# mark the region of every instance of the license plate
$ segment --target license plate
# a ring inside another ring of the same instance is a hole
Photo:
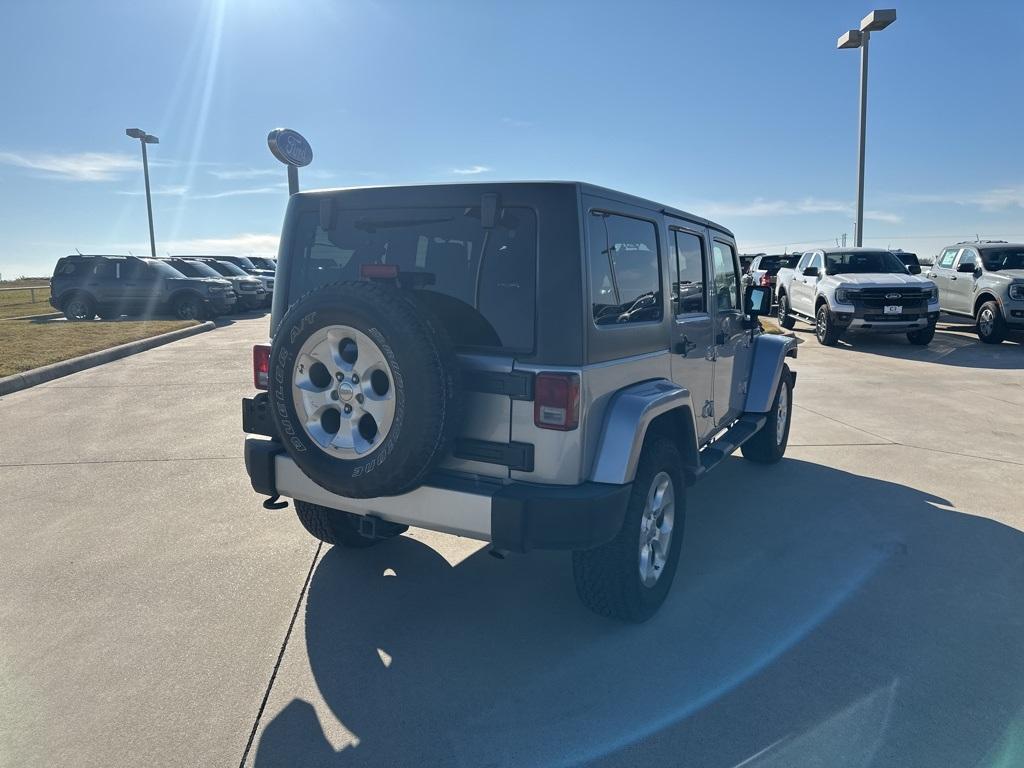
[[[890,314],[897,315],[902,314],[902,306],[898,305],[885,305],[884,308],[884,314]]]

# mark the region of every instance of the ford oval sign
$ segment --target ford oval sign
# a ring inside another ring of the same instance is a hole
[[[283,128],[272,130],[268,136],[268,144],[272,153],[278,160],[287,165],[301,167],[308,165],[312,160],[313,155],[311,147],[304,137],[294,130]]]

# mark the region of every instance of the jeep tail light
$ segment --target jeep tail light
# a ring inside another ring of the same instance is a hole
[[[264,344],[258,344],[253,346],[253,380],[255,388],[262,390],[267,390],[269,386],[269,374],[271,346]]]
[[[564,431],[576,429],[579,423],[580,395],[580,380],[578,374],[548,373],[538,373],[535,379],[534,406],[534,419],[536,427]]]

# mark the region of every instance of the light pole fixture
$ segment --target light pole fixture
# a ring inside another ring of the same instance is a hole
[[[143,164],[150,239],[151,249],[151,256],[156,259],[156,254],[150,185],[148,167],[147,144],[158,144],[159,140],[156,136],[149,134],[142,130],[137,128],[130,128],[125,131],[128,137],[140,140],[142,151]]]
[[[873,10],[862,19],[858,30],[849,30],[837,39],[837,49],[861,49],[859,107],[859,134],[855,246],[862,247],[863,235],[865,150],[867,98],[868,58],[870,33],[882,30],[896,20],[896,9]]]

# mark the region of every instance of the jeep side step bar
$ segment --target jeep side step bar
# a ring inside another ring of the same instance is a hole
[[[701,477],[715,467],[756,434],[765,424],[767,420],[767,414],[746,414],[729,427],[722,436],[704,448],[700,454],[700,466],[695,474],[695,479]]]

